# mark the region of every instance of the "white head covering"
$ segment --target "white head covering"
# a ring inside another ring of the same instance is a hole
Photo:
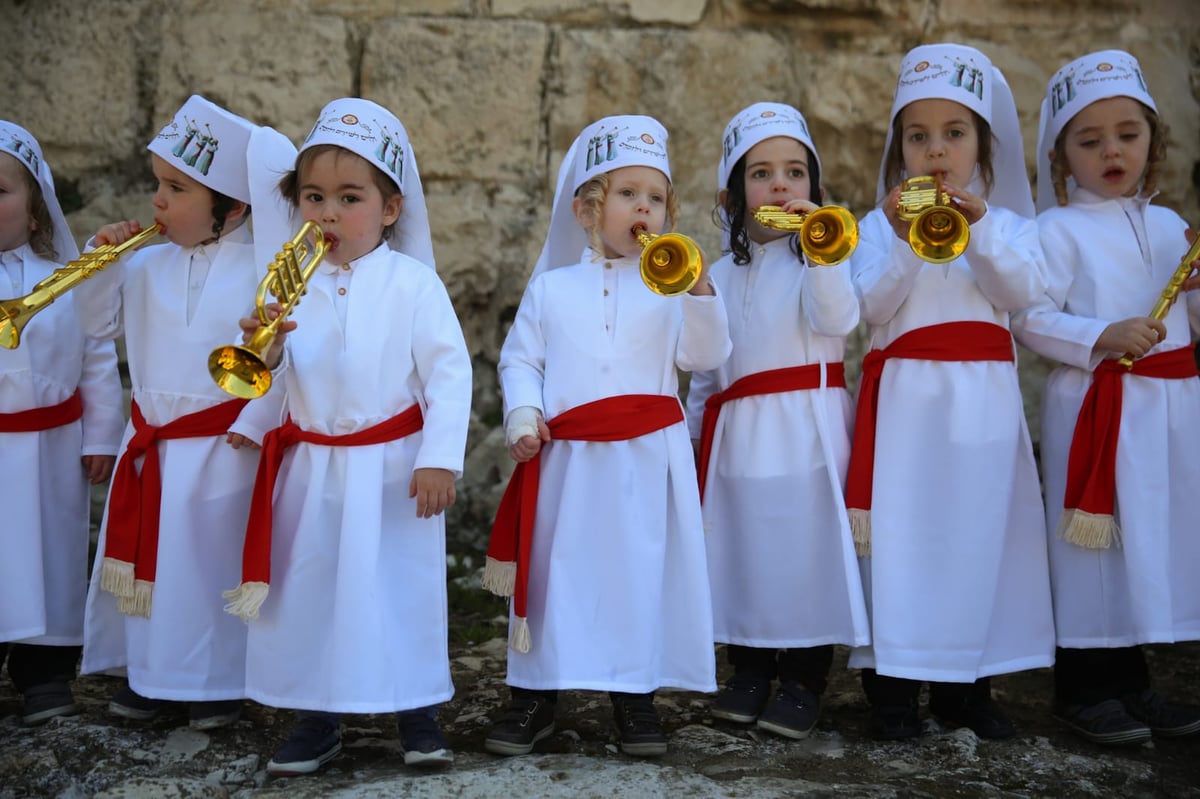
[[[171,120],[148,145],[147,149],[204,186],[246,204],[251,201],[248,179],[246,154],[255,125],[198,95],[192,95]]]
[[[1037,208],[1041,211],[1054,206],[1056,202],[1050,171],[1049,151],[1054,148],[1059,135],[1072,118],[1087,106],[1099,100],[1122,96],[1137,100],[1157,113],[1157,107],[1148,90],[1138,60],[1128,53],[1118,50],[1104,50],[1086,55],[1060,68],[1050,80],[1041,107],[1036,157],[1038,181]],[[1068,178],[1069,185],[1073,185],[1073,179]]]
[[[760,102],[743,109],[727,124],[723,135],[722,156],[718,166],[718,189],[725,189],[732,169],[739,159],[758,143],[767,139],[780,136],[788,137],[799,141],[812,153],[817,162],[820,174],[820,160],[805,119],[799,111],[790,105],[770,102]]]
[[[57,197],[50,168],[43,156],[39,143],[26,129],[7,121],[0,121],[0,152],[5,152],[13,156],[33,175],[39,186],[54,226],[53,242],[58,260],[64,262],[78,258],[79,250],[73,238]]]
[[[404,253],[436,269],[426,203],[414,153],[404,126],[394,114],[376,103],[362,98],[341,98],[328,103],[319,114],[317,121],[298,152],[320,145],[335,145],[358,155],[382,171],[396,184],[404,198],[402,210],[388,243],[393,250]]]
[[[905,106],[917,100],[934,98],[955,101],[978,114],[991,126],[994,185],[986,199],[989,204],[1005,207],[1023,216],[1034,217],[1034,206],[1025,169],[1023,144],[1015,102],[1003,74],[978,50],[964,45],[945,43],[917,46],[903,58],[889,122],[887,136],[877,184],[877,204],[886,196],[884,181],[887,155],[892,143],[894,121]]]
[[[647,116],[625,115],[604,118],[586,127],[573,142],[560,165],[548,234],[531,279],[547,269],[577,263],[580,255],[588,245],[587,232],[576,221],[572,207],[575,191],[594,177],[628,166],[647,166],[661,171],[669,181],[671,177],[666,146],[668,135],[666,129],[656,120]]]

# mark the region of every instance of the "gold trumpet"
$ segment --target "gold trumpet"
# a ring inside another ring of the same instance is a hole
[[[778,206],[765,205],[751,211],[754,218],[762,226],[778,230],[797,232],[801,248],[808,260],[817,265],[826,266],[836,265],[849,257],[856,247],[859,239],[858,225],[854,217],[847,209],[837,206],[826,206],[807,214],[787,213]]]
[[[1183,284],[1192,272],[1192,263],[1200,258],[1200,233],[1198,233],[1149,314],[1150,318],[1161,321],[1167,314],[1175,302]],[[1120,365],[1127,369],[1131,368],[1136,357],[1128,353],[1119,360]]]
[[[898,205],[899,218],[912,221],[908,238],[913,252],[924,261],[932,263],[945,263],[958,257],[966,250],[970,237],[969,225],[963,215],[946,201],[941,176],[918,176],[904,181]]]
[[[676,296],[688,292],[698,281],[703,268],[703,255],[695,241],[688,237],[677,233],[657,235],[648,233],[643,225],[639,224],[631,229],[643,248],[639,263],[641,278],[653,292],[663,296]]]
[[[285,243],[268,268],[267,276],[259,283],[255,298],[256,312],[261,325],[242,346],[228,345],[214,349],[208,359],[209,373],[221,389],[239,398],[254,399],[266,394],[272,383],[271,370],[264,358],[278,335],[278,328],[292,312],[306,291],[306,285],[327,253],[328,247],[321,228],[311,220],[303,225],[293,239]],[[275,319],[269,321],[266,310],[269,292],[284,308]],[[311,251],[306,239],[311,232],[314,240]]]
[[[31,318],[73,287],[109,266],[126,252],[139,248],[161,232],[161,227],[156,223],[121,243],[114,245],[103,245],[69,262],[35,285],[30,293],[21,297],[0,301],[0,346],[13,350],[19,345],[21,332]]]

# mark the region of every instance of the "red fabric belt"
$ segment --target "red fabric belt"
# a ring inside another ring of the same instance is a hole
[[[80,392],[77,388],[70,397],[62,402],[52,406],[39,407],[12,413],[0,413],[0,433],[19,433],[44,431],[69,424],[82,418],[83,408]]]
[[[872,350],[865,356],[857,406],[851,455],[846,488],[846,505],[853,510],[870,511],[872,501],[877,415],[879,400],[879,384],[885,363],[892,358],[937,361],[1015,361],[1011,332],[993,323],[972,321],[946,323],[915,329],[906,333],[882,350]]]
[[[800,366],[763,371],[746,375],[733,382],[728,388],[712,395],[706,400],[702,423],[698,472],[698,481],[701,500],[704,498],[707,474],[715,429],[721,406],[727,402],[752,396],[820,388],[821,364],[810,364]],[[827,387],[846,388],[844,362],[826,363]]]
[[[557,416],[548,423],[552,444],[554,439],[592,441],[613,441],[634,439],[681,422],[685,419],[677,397],[664,395],[620,395],[599,400],[574,407]],[[512,593],[514,614],[520,620],[526,617],[528,570],[537,504],[541,449],[533,458],[516,466],[500,504],[492,530],[487,555],[490,560],[505,564],[515,564],[516,573]]]

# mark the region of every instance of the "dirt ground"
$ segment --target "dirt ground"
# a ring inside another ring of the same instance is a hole
[[[809,741],[795,742],[710,719],[709,696],[684,692],[661,693],[658,702],[672,740],[670,753],[649,766],[669,787],[648,789],[645,795],[698,795],[684,778],[703,777],[713,796],[1045,796],[1200,797],[1200,738],[1158,741],[1131,749],[1102,749],[1070,736],[1050,716],[1051,673],[1044,670],[996,678],[995,693],[1020,729],[1017,739],[997,742],[980,741],[968,730],[944,730],[930,719],[925,734],[914,742],[876,743],[868,738],[868,708],[844,650],[838,652],[821,722]],[[0,683],[0,799],[23,797],[207,797],[314,796],[565,795],[514,790],[502,777],[512,761],[482,753],[482,743],[492,719],[505,700],[503,638],[495,637],[481,643],[461,639],[465,632],[486,633],[489,622],[459,618],[451,648],[457,696],[442,711],[443,726],[459,758],[450,773],[420,790],[399,756],[393,718],[386,716],[347,716],[344,721],[344,753],[317,776],[268,781],[262,767],[289,730],[293,714],[248,703],[243,720],[230,729],[204,734],[187,730],[185,707],[174,706],[152,723],[138,724],[109,718],[104,709],[120,678],[103,676],[81,677],[74,686],[83,714],[28,730],[19,725],[20,700],[6,676]],[[596,796],[637,796],[602,788],[606,768],[630,767],[630,759],[618,753],[607,697],[595,693],[566,692],[560,702],[558,732],[537,746],[537,768],[561,771],[549,779],[571,780],[573,770],[589,771]],[[1147,649],[1157,687],[1175,699],[1200,704],[1200,643]],[[394,786],[367,793],[341,793],[363,784]],[[475,782],[454,783],[455,775]]]

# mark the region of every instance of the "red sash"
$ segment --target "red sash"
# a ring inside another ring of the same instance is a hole
[[[157,441],[225,435],[248,400],[235,399],[176,419],[160,427],[148,425],[135,399],[132,403],[131,416],[134,432],[114,472],[109,499],[104,558],[101,569],[101,588],[117,596],[119,609],[124,613],[149,617],[156,570],[161,498],[161,479]],[[140,475],[133,461],[142,455],[144,459]]]
[[[700,496],[703,501],[714,433],[721,406],[726,402],[751,396],[814,389],[820,388],[821,364],[809,364],[800,366],[764,371],[746,375],[733,382],[728,388],[712,395],[706,400],[702,423],[698,472],[698,481]],[[827,387],[845,388],[844,364],[840,361],[826,364]]]
[[[870,530],[869,513],[872,502],[877,415],[879,400],[879,385],[885,362],[894,358],[935,361],[1015,361],[1011,331],[993,323],[974,321],[944,323],[915,329],[902,335],[886,348],[868,352],[864,358],[845,495],[857,552],[865,556],[870,552]]]
[[[1185,347],[1137,359],[1128,369],[1115,360],[1103,360],[1094,371],[1093,380],[1080,409],[1070,447],[1063,515],[1060,520],[1059,532],[1066,541],[1088,548],[1107,548],[1119,535],[1114,516],[1116,455],[1121,421],[1123,393],[1123,377],[1126,373],[1161,379],[1187,379],[1199,376],[1192,347]]]
[[[512,596],[516,623],[510,644],[515,651],[528,652],[531,646],[526,615],[528,572],[538,495],[541,448],[533,458],[516,466],[499,506],[491,533],[484,576],[484,587],[502,596]],[[678,398],[664,395],[620,395],[575,406],[548,422],[552,444],[554,439],[592,441],[616,441],[637,438],[681,422],[685,419]]]
[[[246,620],[255,618],[269,591],[274,489],[286,450],[300,442],[332,447],[350,447],[376,445],[403,438],[422,429],[423,417],[419,406],[414,404],[404,411],[377,424],[354,433],[342,435],[328,435],[303,430],[289,418],[283,425],[269,432],[264,436],[247,524],[243,555],[242,582],[238,587],[223,594],[230,601],[225,610]]]
[[[36,432],[53,429],[76,421],[82,418],[83,408],[81,397],[78,389],[69,398],[55,405],[35,408],[13,413],[0,413],[0,433],[13,433]]]

